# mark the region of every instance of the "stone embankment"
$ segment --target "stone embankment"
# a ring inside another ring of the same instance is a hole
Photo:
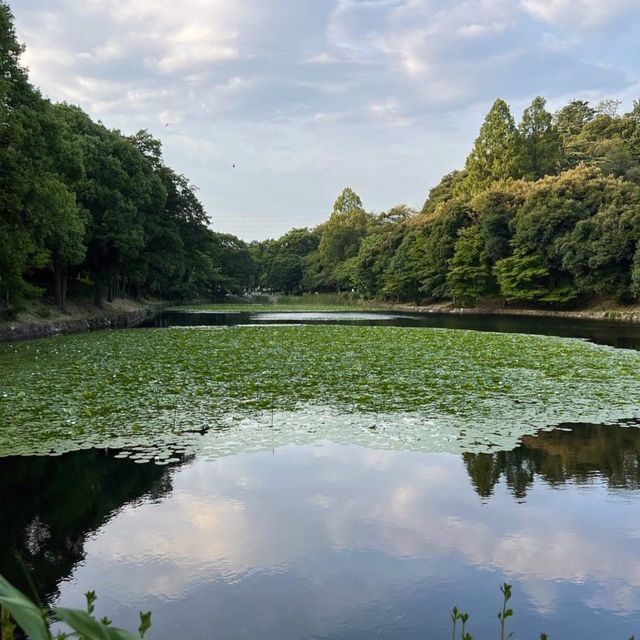
[[[96,330],[129,328],[139,326],[151,320],[167,306],[166,304],[153,304],[133,309],[106,310],[102,313],[97,310],[92,315],[84,314],[47,320],[25,320],[7,321],[0,323],[0,342],[11,342],[41,338],[64,334],[79,333]]]

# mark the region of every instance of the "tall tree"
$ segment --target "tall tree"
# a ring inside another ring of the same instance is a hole
[[[503,99],[497,99],[488,113],[472,150],[466,161],[465,167],[466,175],[460,189],[468,194],[475,194],[487,188],[493,183],[497,181],[520,177],[522,172],[520,147],[521,140],[508,104]]]
[[[324,284],[329,287],[337,289],[352,287],[353,283],[352,277],[355,266],[355,260],[360,248],[360,244],[367,233],[372,218],[364,210],[359,196],[349,188],[345,188],[336,200],[329,220],[318,228],[321,235],[318,251],[318,258]]]
[[[561,158],[561,141],[559,133],[552,121],[552,114],[546,110],[546,100],[539,96],[532,101],[531,105],[524,110],[519,129],[522,145],[522,169],[524,177],[530,180],[535,180],[542,177],[556,173],[559,167]]]

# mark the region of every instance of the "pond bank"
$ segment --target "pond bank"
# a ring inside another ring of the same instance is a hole
[[[0,321],[0,342],[11,342],[104,329],[118,329],[138,326],[150,320],[169,306],[169,303],[162,301],[151,301],[139,302],[127,299],[121,299],[111,303],[106,303],[104,309],[100,309],[88,301],[69,301],[67,305],[67,313],[62,313],[53,308],[41,305],[38,310],[32,309],[19,315],[18,319]]]
[[[529,309],[505,306],[458,307],[449,302],[444,302],[424,305],[381,303],[376,303],[376,307],[397,311],[427,314],[478,315],[517,316],[555,318],[561,318],[573,320],[598,321],[612,323],[640,324],[640,306],[616,307],[595,307],[578,310],[555,310]]]

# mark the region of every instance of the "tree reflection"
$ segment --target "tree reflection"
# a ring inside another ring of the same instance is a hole
[[[102,450],[88,450],[71,453],[58,457],[14,457],[0,460],[0,573],[21,589],[29,591],[27,572],[32,583],[38,586],[39,596],[50,599],[56,592],[58,582],[71,574],[74,567],[84,556],[84,545],[87,537],[126,505],[146,497],[158,500],[172,489],[170,469],[152,464],[137,464],[130,460],[114,458],[112,453]]]
[[[463,459],[475,490],[482,498],[489,498],[493,493],[496,485],[502,478],[516,499],[524,500],[531,486],[538,477],[555,487],[568,482],[586,484],[597,478],[604,479],[610,488],[640,489],[640,429],[634,426],[574,424],[568,424],[557,430],[524,437],[520,446],[512,451],[489,454],[463,453]]]

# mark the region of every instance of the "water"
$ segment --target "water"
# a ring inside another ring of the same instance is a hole
[[[212,311],[195,312],[168,311],[157,317],[152,324],[159,327],[196,326],[230,326],[250,324],[293,324],[304,323],[373,326],[389,326],[442,328],[497,332],[534,334],[581,338],[601,344],[605,344],[619,348],[640,349],[640,326],[629,323],[619,323],[546,317],[502,316],[491,314],[457,314],[435,313],[423,314],[399,312],[386,313],[358,312],[234,312]]]
[[[95,449],[69,452],[56,457],[11,456],[0,459],[0,573],[26,588],[16,551],[49,601],[82,607],[83,592],[94,588],[99,596],[97,613],[110,615],[119,625],[136,628],[138,610],[153,610],[152,638],[345,638],[450,638],[449,611],[454,604],[470,612],[470,630],[476,638],[497,637],[498,585],[505,580],[514,584],[512,628],[518,638],[535,638],[542,630],[559,639],[625,639],[640,630],[640,432],[632,422],[620,426],[570,423],[522,436],[520,444],[508,451],[450,453],[419,450],[410,442],[400,442],[395,449],[331,442],[321,436],[292,446],[274,441],[274,449],[246,450],[211,459],[184,454],[164,467],[120,458],[118,450]],[[579,336],[628,348],[638,338],[632,327],[579,325]],[[472,322],[486,331],[504,327],[505,319],[453,317],[452,324]],[[522,332],[552,331],[556,323],[530,323],[517,325]],[[365,323],[417,323],[420,318],[367,318]],[[334,322],[339,318],[322,316],[313,322]],[[424,322],[446,322],[446,318],[429,316]],[[261,318],[242,318],[252,325]],[[562,325],[566,336],[573,325]]]

